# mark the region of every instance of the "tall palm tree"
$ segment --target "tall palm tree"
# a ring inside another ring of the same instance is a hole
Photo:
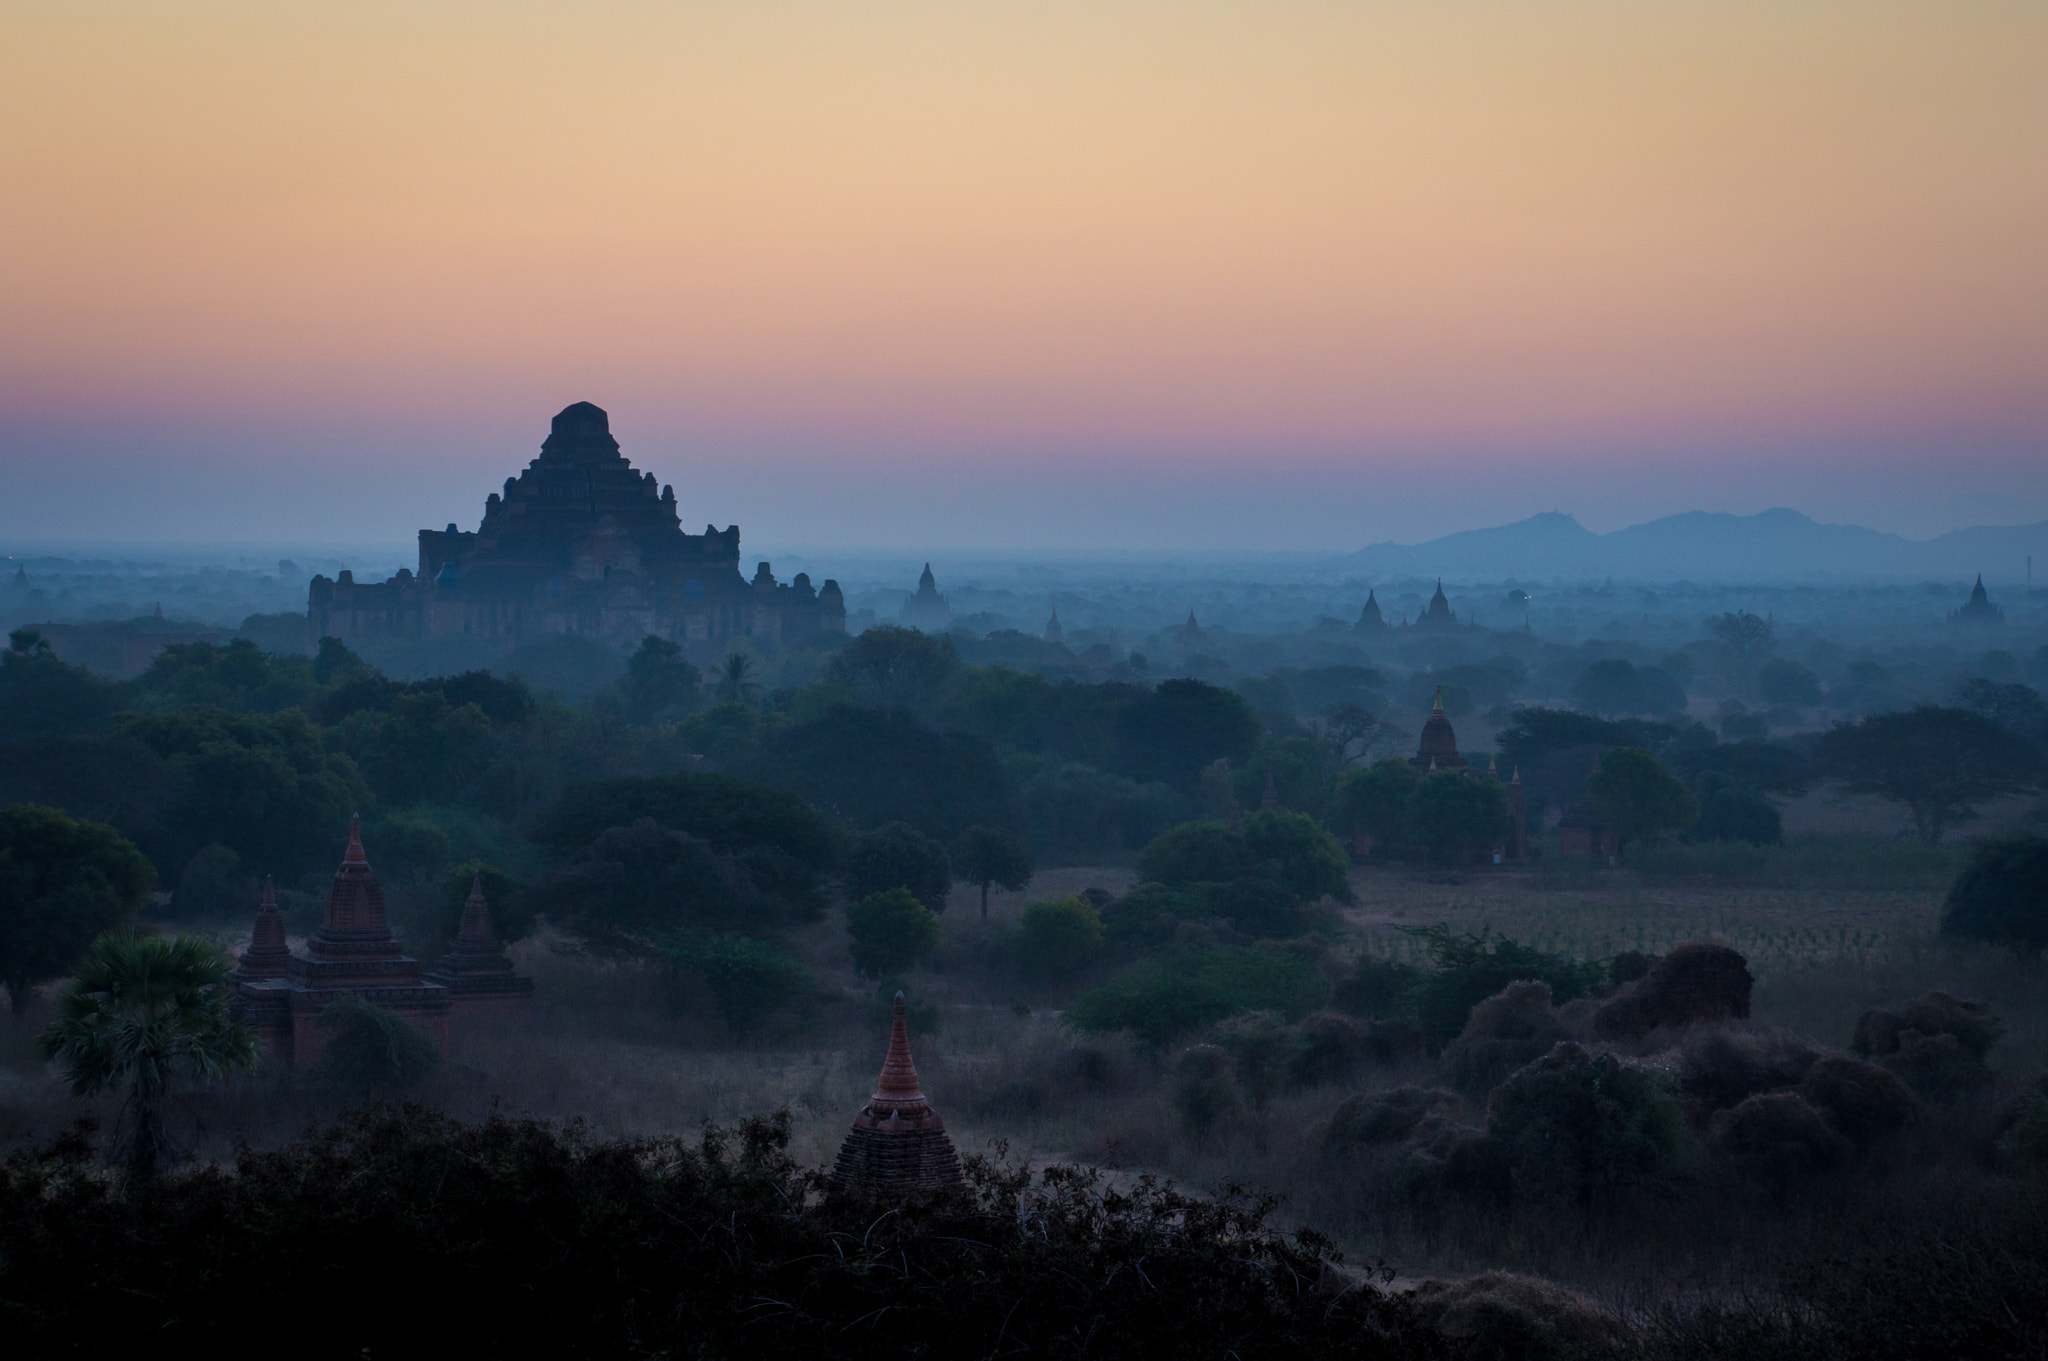
[[[752,679],[752,659],[739,651],[728,654],[720,669],[715,693],[721,702],[751,704],[761,688]]]
[[[255,1062],[258,1049],[253,1031],[231,1016],[225,980],[232,964],[228,956],[211,942],[195,936],[160,937],[122,931],[105,933],[92,943],[58,1005],[57,1017],[41,1035],[41,1046],[79,1095],[126,1088],[122,1122],[125,1159],[131,1178],[152,1177],[165,1145],[163,1106],[169,1087],[178,1080],[211,1081]]]

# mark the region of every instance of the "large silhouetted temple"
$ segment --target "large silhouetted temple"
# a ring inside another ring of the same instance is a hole
[[[648,634],[674,640],[699,659],[716,656],[726,642],[744,636],[772,644],[801,644],[822,634],[845,632],[845,604],[836,580],[815,589],[806,573],[779,585],[764,561],[750,581],[741,574],[738,526],[691,535],[682,530],[674,490],[632,467],[610,432],[606,411],[581,401],[558,413],[536,459],[487,498],[478,530],[420,531],[418,571],[404,570],[382,584],[357,583],[347,570],[336,581],[316,575],[308,592],[311,636],[342,638],[474,635],[511,645],[540,634],[565,632],[633,647]]]

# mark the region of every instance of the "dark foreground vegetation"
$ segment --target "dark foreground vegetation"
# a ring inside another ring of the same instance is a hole
[[[1196,1199],[1154,1182],[1056,1166],[1036,1176],[995,1161],[971,1158],[963,1197],[887,1207],[839,1199],[788,1155],[787,1114],[680,1140],[610,1141],[529,1121],[497,1118],[466,1127],[414,1107],[383,1106],[228,1166],[124,1185],[96,1168],[84,1137],[12,1155],[0,1173],[0,1323],[13,1355],[100,1355],[136,1347],[198,1348],[228,1337],[282,1339],[299,1355],[1291,1357],[2023,1357],[2048,1346],[2048,1201],[2031,1192],[1969,1226],[1937,1218],[1912,1234],[1848,1243],[1835,1255],[1788,1262],[1772,1288],[1625,1313],[1603,1310],[1532,1279],[1491,1274],[1448,1286],[1389,1289],[1391,1273],[1344,1263],[1324,1238],[1274,1232],[1267,1202],[1235,1193]]]

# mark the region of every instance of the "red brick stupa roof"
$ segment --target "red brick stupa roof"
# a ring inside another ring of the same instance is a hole
[[[287,944],[285,928],[277,902],[272,878],[266,875],[249,945],[239,957],[237,972],[245,977],[282,977],[287,972],[291,955]]]
[[[855,1121],[840,1151],[834,1171],[834,1182],[841,1191],[877,1198],[895,1198],[960,1189],[961,1178],[957,1156],[941,1120],[923,1093],[908,1044],[905,997],[900,991],[895,996],[890,1042],[876,1089]]]

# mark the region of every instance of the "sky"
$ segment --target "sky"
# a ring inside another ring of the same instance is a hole
[[[627,456],[676,487],[685,523],[740,523],[750,543],[901,550],[1323,550],[1418,539],[1556,508],[1602,530],[1684,510],[1783,507],[1916,536],[2048,515],[2048,5],[1957,0],[1637,0],[1585,3],[1029,0],[315,4],[0,0],[0,540],[404,542],[417,527],[478,520],[484,496],[535,454],[554,410],[580,399],[606,406]]]

